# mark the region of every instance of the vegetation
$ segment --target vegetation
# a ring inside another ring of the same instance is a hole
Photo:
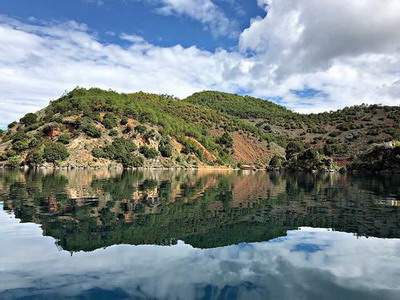
[[[158,157],[159,156],[159,152],[156,149],[148,147],[149,146],[143,145],[145,146],[141,146],[139,150],[140,153],[143,154],[144,157],[148,159],[154,159]]]
[[[35,124],[38,120],[38,116],[36,114],[32,113],[28,113],[22,118],[20,120],[21,123],[27,126]]]
[[[18,122],[11,123],[6,133],[2,134],[2,144],[0,156],[3,162],[14,156],[20,156],[27,163],[44,159],[44,149],[47,144],[55,142],[68,148],[83,144],[79,151],[87,151],[92,154],[88,159],[102,164],[98,157],[122,163],[125,167],[143,165],[148,160],[158,159],[147,164],[194,166],[198,164],[222,164],[234,166],[238,164],[269,165],[269,158],[276,156],[271,163],[279,165],[283,162],[279,159],[286,150],[286,158],[289,162],[307,149],[314,149],[321,156],[331,157],[335,161],[349,162],[359,153],[367,150],[369,145],[399,139],[400,135],[400,108],[379,105],[348,107],[335,112],[304,115],[296,113],[269,101],[250,97],[211,91],[196,93],[182,101],[172,96],[141,93],[123,94],[94,88],[90,89],[77,88],[53,102],[38,114],[29,113]],[[144,145],[139,149],[128,151],[129,143]],[[69,143],[79,137],[79,143]]]
[[[69,157],[69,153],[67,149],[63,144],[59,143],[52,142],[48,142],[44,147],[43,158],[46,162],[53,163],[53,164],[59,161],[63,161]]]
[[[133,152],[137,150],[137,146],[131,141],[121,138],[116,138],[111,144],[102,148],[98,148],[93,150],[93,156],[100,158],[104,158],[115,161],[121,163],[125,167],[139,167],[143,166],[143,159],[137,155],[136,156]]]

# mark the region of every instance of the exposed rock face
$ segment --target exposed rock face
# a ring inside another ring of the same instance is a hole
[[[354,160],[351,164],[349,168],[352,172],[375,173],[400,173],[400,142],[389,142],[386,143],[375,145],[368,150],[359,154]]]

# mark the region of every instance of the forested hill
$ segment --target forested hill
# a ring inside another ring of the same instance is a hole
[[[183,100],[170,96],[142,93],[124,94],[92,88],[88,89],[77,88],[36,113],[29,113],[20,120],[9,125],[7,131],[1,133],[0,156],[1,165],[15,166],[25,165],[36,166],[85,167],[122,166],[127,167],[195,167],[218,166],[237,167],[244,166],[265,168],[273,158],[288,159],[288,153],[299,152],[312,148],[322,155],[331,157],[342,165],[350,162],[357,153],[367,149],[370,144],[400,139],[400,108],[383,106],[357,106],[330,113],[306,115],[298,114],[271,102],[251,97],[208,91],[195,94]]]

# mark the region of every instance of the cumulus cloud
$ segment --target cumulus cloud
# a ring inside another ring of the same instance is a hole
[[[220,36],[224,35],[233,36],[237,35],[235,22],[230,20],[218,6],[211,0],[145,0],[145,1],[159,5],[157,12],[164,15],[178,15],[187,16],[195,20],[199,21],[216,36]]]
[[[130,42],[126,48],[115,44],[103,44],[96,39],[95,35],[89,32],[86,26],[72,22],[61,24],[31,25],[3,17],[0,22],[0,93],[1,115],[4,123],[10,122],[24,113],[42,108],[48,101],[77,86],[109,88],[124,92],[143,91],[173,94],[180,97],[185,97],[196,91],[211,88],[229,90],[235,90],[241,76],[228,82],[224,81],[224,75],[235,70],[235,74],[246,69],[247,60],[241,60],[239,54],[220,50],[214,52],[202,51],[195,47],[184,48],[179,45],[173,47],[163,48],[148,43],[138,36],[124,34],[120,37]]]
[[[381,1],[367,0],[338,1],[334,0],[319,1],[315,0],[258,0],[259,5],[265,8],[267,13],[265,17],[252,20],[250,27],[243,31],[240,37],[239,46],[242,52],[250,51],[256,54],[258,63],[255,72],[261,68],[266,73],[270,72],[270,85],[263,86],[271,90],[274,84],[278,90],[282,87],[283,91],[289,91],[293,89],[301,89],[307,86],[323,90],[329,98],[314,99],[310,104],[317,102],[316,109],[333,109],[346,102],[353,104],[363,101],[367,102],[400,103],[399,99],[394,99],[389,91],[394,82],[399,81],[400,51],[400,36],[397,31],[400,26],[400,2],[396,0],[385,0]],[[293,98],[289,93],[279,93],[287,99],[292,106],[302,109],[296,105],[297,98]]]
[[[226,50],[204,51],[195,46],[186,48],[179,45],[171,47],[161,47],[148,43],[143,37],[124,33],[118,36],[129,45],[107,44],[101,42],[87,26],[72,21],[62,24],[36,23],[32,24],[24,23],[5,17],[0,17],[0,99],[2,123],[10,122],[27,112],[41,108],[51,99],[76,86],[109,88],[124,92],[143,91],[173,94],[182,98],[200,90],[212,89],[234,92],[244,91],[254,96],[273,99],[299,112],[314,112],[331,110],[361,103],[376,103],[400,105],[400,35],[396,32],[400,25],[400,2],[396,0],[355,0],[349,1],[339,0],[259,0],[259,5],[265,9],[267,15],[251,20],[251,25],[239,35],[238,50]],[[216,21],[226,18],[212,1],[150,0],[156,3],[163,14],[187,15],[210,26],[226,28]]]

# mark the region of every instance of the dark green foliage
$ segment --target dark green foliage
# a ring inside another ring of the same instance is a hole
[[[7,166],[9,166],[11,168],[15,168],[19,167],[22,163],[22,160],[20,156],[12,156],[8,158],[7,162]]]
[[[109,131],[109,136],[117,136],[118,134],[118,130],[114,129],[113,129]]]
[[[180,142],[183,146],[182,151],[180,151],[184,154],[193,154],[197,156],[198,158],[202,158],[203,154],[201,150],[198,147],[192,140],[188,139],[184,139],[180,140]]]
[[[142,125],[138,125],[135,127],[135,131],[140,134],[144,134],[147,130],[148,129],[144,126]]]
[[[283,157],[275,155],[271,160],[269,164],[269,168],[276,169],[282,168],[285,161],[285,159]]]
[[[218,138],[216,142],[222,146],[226,148],[232,148],[233,146],[233,139],[229,133],[225,132],[224,132],[222,136]]]
[[[158,157],[159,156],[159,152],[155,149],[144,145],[145,146],[141,146],[139,150],[141,154],[143,154],[145,158],[150,159],[154,159]]]
[[[12,149],[19,153],[20,152],[21,152],[28,149],[29,147],[29,140],[25,139],[23,140],[19,140],[13,143],[12,145]]]
[[[102,135],[100,130],[90,121],[86,119],[86,120],[83,121],[81,125],[81,128],[84,133],[90,137],[95,138],[100,138],[101,136]]]
[[[359,154],[350,165],[350,169],[354,171],[362,171],[368,173],[378,173],[382,172],[389,173],[400,173],[400,143],[398,142],[391,145],[379,144],[372,147],[366,151]]]
[[[68,158],[69,154],[68,150],[63,144],[54,142],[49,142],[44,146],[43,159],[47,162],[54,163],[58,161],[62,161]]]
[[[118,124],[118,117],[113,113],[106,113],[102,121],[103,125],[108,129],[111,129],[117,126]]]
[[[11,139],[13,143],[14,143],[18,141],[22,141],[27,140],[29,139],[28,135],[24,132],[22,131],[18,131],[18,132],[11,136]]]
[[[8,126],[9,130],[10,129],[14,128],[17,124],[17,122],[13,121],[15,122],[10,123]]]
[[[172,150],[173,152],[171,141],[169,137],[162,137],[162,138],[160,141],[158,149],[162,156],[165,157],[171,157],[172,155]]]
[[[348,146],[347,148],[346,144],[337,144],[333,143],[331,144],[325,144],[323,150],[325,155],[329,156],[336,155],[341,155],[345,154],[348,150]]]
[[[121,119],[120,124],[121,125],[123,126],[128,124],[128,120],[129,121],[127,117],[125,116],[124,115]]]
[[[29,113],[27,114],[22,118],[20,120],[21,123],[27,126],[31,125],[37,122],[38,118],[36,114],[32,113]]]
[[[110,159],[116,161],[120,163],[125,167],[139,167],[143,166],[143,159],[140,157],[132,153],[137,150],[137,146],[131,141],[126,139],[120,138],[116,138],[112,143],[112,144],[105,147],[101,149],[93,149],[92,153],[94,157]]]
[[[59,136],[57,141],[61,143],[66,145],[70,143],[70,135],[68,133],[64,133]]]
[[[326,171],[334,169],[338,169],[337,168],[332,159],[324,156],[320,154],[317,150],[313,149],[308,149],[299,153],[295,156],[290,159],[287,164],[288,169],[298,171],[304,171],[308,172],[313,171]]]
[[[44,161],[43,152],[39,149],[38,149],[30,152],[27,157],[27,163],[30,165],[39,165],[43,164],[45,160]]]
[[[286,147],[286,159],[290,159],[296,154],[302,151],[303,147],[300,143],[294,142],[289,142],[287,146]]]

